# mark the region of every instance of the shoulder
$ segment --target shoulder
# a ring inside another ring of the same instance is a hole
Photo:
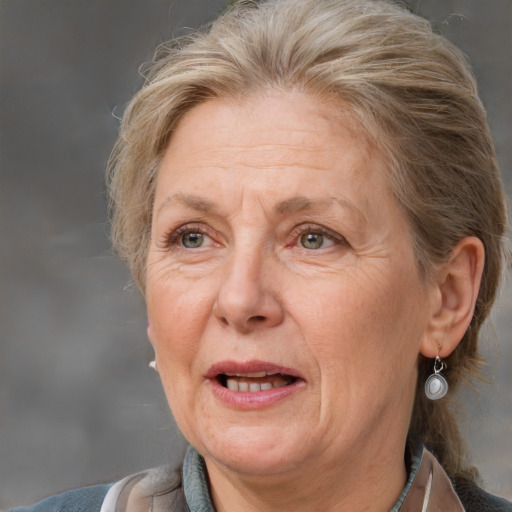
[[[454,480],[454,487],[459,498],[467,512],[512,512],[512,503],[504,499],[489,493],[480,488],[473,481],[462,479]]]
[[[99,512],[106,494],[112,485],[110,484],[105,485],[97,485],[74,490],[50,497],[34,505],[30,506],[16,507],[6,512]]]
[[[159,467],[131,475],[113,484],[99,485],[77,489],[50,497],[32,506],[15,507],[6,512],[125,512],[145,510],[162,510],[180,512],[188,512],[182,485],[181,472],[170,467]]]

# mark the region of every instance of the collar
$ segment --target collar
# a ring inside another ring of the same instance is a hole
[[[183,465],[183,486],[186,499],[190,512],[215,512],[209,491],[209,487],[207,479],[207,474],[205,462],[202,456],[190,445],[186,453]]]
[[[433,512],[437,511],[450,512],[465,512],[463,505],[459,499],[449,478],[442,467],[432,453],[427,450],[424,446],[420,445],[421,453],[421,460],[416,474],[413,479],[403,502],[398,510],[401,512]]]

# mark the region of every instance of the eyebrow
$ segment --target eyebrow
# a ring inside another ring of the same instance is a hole
[[[345,208],[351,212],[360,220],[364,221],[366,217],[356,206],[346,199],[334,197],[329,197],[315,200],[301,196],[297,196],[281,202],[276,206],[275,211],[278,215],[286,215],[310,210],[321,207],[328,206],[334,202]]]
[[[198,211],[205,212],[209,212],[216,209],[216,205],[212,202],[198,196],[177,193],[165,199],[162,204],[158,208],[157,213],[158,213],[172,202],[177,201],[190,208]]]
[[[366,216],[348,200],[342,198],[330,197],[319,199],[312,199],[302,196],[296,196],[280,202],[275,206],[274,211],[277,215],[283,216],[315,209],[328,206],[334,202],[347,209],[353,213],[359,220],[365,220]],[[199,196],[177,193],[165,199],[161,205],[157,209],[158,213],[171,203],[176,201],[191,209],[205,213],[218,210],[216,204]]]
[[[308,198],[300,196],[298,196],[286,200],[279,203],[275,208],[275,212],[279,215],[284,215],[293,213],[297,213],[303,211],[311,209],[315,206],[315,202]]]

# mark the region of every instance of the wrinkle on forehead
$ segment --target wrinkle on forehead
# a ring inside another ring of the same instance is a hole
[[[196,151],[194,155],[194,164],[209,168],[220,168],[236,172],[242,169],[267,170],[278,170],[288,168],[302,168],[314,171],[324,171],[332,169],[336,156],[336,150],[323,150],[316,148],[290,144],[282,145],[278,144],[252,145],[238,145],[230,144],[221,148],[211,147]]]
[[[194,154],[202,165],[207,165],[215,156],[222,156],[228,159],[234,152],[239,166],[266,169],[281,168],[301,165],[300,158],[304,157],[307,163],[312,163],[312,170],[322,170],[323,165],[328,169],[336,157],[336,153],[343,151],[337,144],[326,145],[326,141],[342,138],[353,141],[363,157],[369,160],[379,156],[353,113],[342,101],[322,98],[315,94],[283,90],[269,89],[252,93],[239,98],[212,98],[198,105],[187,112],[177,125],[169,141],[166,152],[174,152],[172,146],[180,145],[180,127],[191,122],[197,109],[209,105],[215,109],[215,116],[222,119],[222,123],[217,123],[216,132],[211,137],[199,136],[194,149]],[[283,105],[283,101],[290,106],[286,110],[287,115],[276,118],[275,111]],[[222,136],[223,130],[229,135],[220,149],[216,144],[215,139]],[[303,121],[305,115],[310,121],[305,129]],[[266,127],[258,127],[261,123],[268,119]],[[216,167],[223,167],[221,158],[217,163]],[[323,155],[318,166],[318,154]],[[301,103],[301,110],[296,109],[297,103]],[[276,136],[281,140],[276,143]],[[232,165],[232,159],[227,165]]]

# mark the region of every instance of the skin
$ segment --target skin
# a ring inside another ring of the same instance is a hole
[[[444,303],[458,311],[456,279],[445,268],[438,281],[425,281],[417,269],[408,221],[387,187],[385,161],[373,151],[348,115],[333,115],[332,105],[299,93],[269,92],[239,100],[212,99],[192,109],[178,125],[162,160],[157,182],[147,274],[148,335],[155,349],[158,368],[169,404],[183,434],[205,458],[216,510],[390,510],[407,480],[403,456],[417,378],[417,362],[420,352],[437,355],[436,348],[446,342],[446,356],[458,342],[436,338],[455,317],[445,312]],[[293,392],[267,406],[244,409],[220,399],[206,375],[212,365],[225,361],[266,361],[297,370],[303,378]],[[478,271],[479,261],[465,257],[458,260],[461,271]],[[319,247],[308,245],[307,235],[312,235]],[[190,248],[190,239],[200,245]]]

